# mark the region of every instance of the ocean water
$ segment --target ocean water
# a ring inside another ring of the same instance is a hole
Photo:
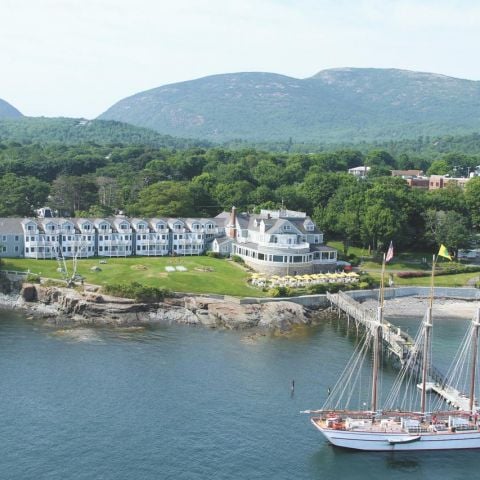
[[[265,336],[252,337],[246,332],[218,331],[192,327],[164,327],[152,329],[63,328],[48,326],[11,313],[0,312],[0,479],[63,479],[343,479],[452,479],[477,478],[479,453],[475,451],[382,454],[345,451],[328,445],[299,410],[319,407],[353,349],[355,337],[346,334],[344,325],[333,321],[285,338]],[[452,339],[463,336],[465,321],[448,321],[438,328],[437,337],[448,358]],[[405,320],[409,328],[416,329],[416,323]],[[295,392],[291,393],[291,381],[295,379]]]

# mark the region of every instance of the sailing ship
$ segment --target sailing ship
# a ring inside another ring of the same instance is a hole
[[[322,409],[307,412],[314,415],[311,419],[312,424],[335,446],[358,450],[373,451],[407,451],[469,449],[480,448],[480,428],[477,403],[475,397],[477,378],[477,359],[480,324],[480,308],[476,313],[447,375],[439,382],[432,381],[431,357],[432,335],[432,312],[434,293],[434,280],[436,259],[433,255],[429,303],[422,325],[389,393],[381,399],[379,393],[382,358],[382,342],[384,287],[385,259],[384,254],[376,320],[366,332],[363,341],[359,342],[347,366],[331,391]],[[373,356],[368,388],[370,396],[370,405],[363,403],[358,407],[361,400],[358,396],[356,408],[351,409],[356,388],[365,388],[362,383],[363,362],[373,350]],[[445,398],[449,398],[459,409],[446,402]],[[429,395],[428,391],[442,394],[442,396]],[[460,392],[470,391],[468,395]]]

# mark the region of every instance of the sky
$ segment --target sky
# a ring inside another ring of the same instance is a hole
[[[326,68],[349,67],[399,68],[438,73],[480,81],[480,66],[478,50],[480,43],[480,3],[476,0],[140,0],[0,0],[0,96],[28,116],[57,116],[95,118],[120,99],[148,89],[214,74],[248,71],[264,71],[305,79]]]

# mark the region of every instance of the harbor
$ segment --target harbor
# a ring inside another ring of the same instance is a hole
[[[340,292],[333,294],[327,293],[327,299],[330,305],[330,309],[336,311],[339,317],[344,316],[348,325],[353,324],[358,332],[359,328],[363,328],[372,332],[378,325],[377,317],[371,310],[367,309],[359,302],[344,292]],[[414,355],[413,347],[415,343],[413,338],[399,327],[385,321],[382,325],[381,333],[384,348],[392,359],[401,365],[405,364],[410,357]],[[461,411],[469,411],[469,398],[465,394],[447,383],[447,379],[441,371],[431,364],[428,370],[428,380],[426,384],[426,390],[436,393],[440,397],[444,399],[446,403]],[[408,365],[414,370],[416,374],[420,375],[421,361],[415,361]],[[475,411],[479,410],[478,402],[475,400]],[[420,355],[416,355],[416,359],[422,360]],[[418,387],[422,389],[421,383]]]

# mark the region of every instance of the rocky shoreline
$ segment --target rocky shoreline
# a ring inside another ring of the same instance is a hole
[[[108,296],[92,291],[85,291],[56,287],[49,287],[36,284],[24,284],[20,290],[14,290],[7,294],[0,294],[0,307],[11,310],[17,310],[58,325],[66,324],[96,326],[142,326],[160,324],[181,324],[205,326],[212,328],[241,329],[257,329],[271,331],[288,332],[296,326],[305,326],[317,323],[329,313],[325,311],[308,309],[293,302],[283,301],[241,305],[235,302],[202,296],[180,296],[166,299],[162,302],[154,303],[139,303],[129,299]]]

